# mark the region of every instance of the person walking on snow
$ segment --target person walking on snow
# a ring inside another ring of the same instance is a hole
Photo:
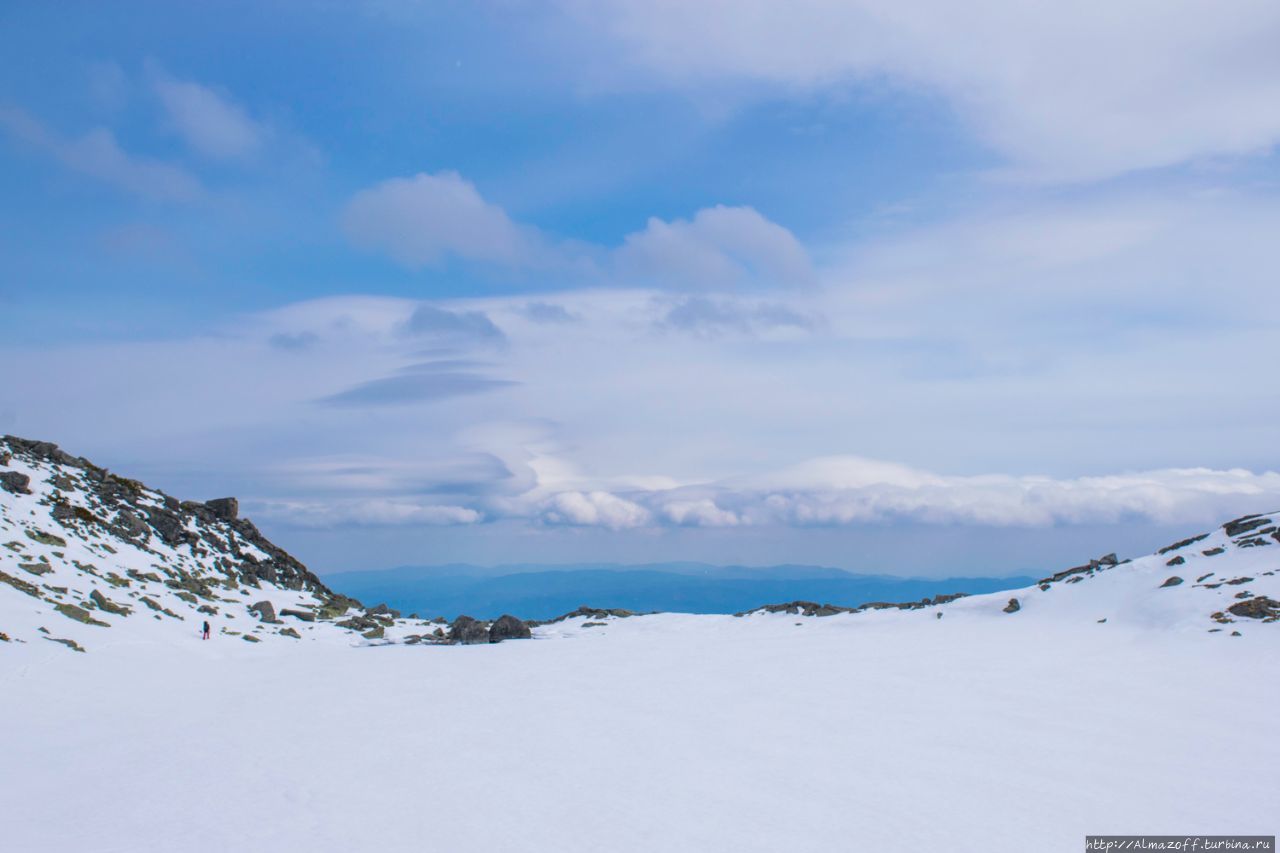
[[[203,630],[202,639],[207,641],[210,637],[210,624],[206,619],[203,623],[202,632]]]

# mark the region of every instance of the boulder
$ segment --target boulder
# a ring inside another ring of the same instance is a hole
[[[90,593],[90,598],[100,610],[118,615],[127,615],[131,612],[130,608],[121,605],[110,600],[99,591],[95,589]]]
[[[215,517],[228,522],[236,520],[238,516],[238,502],[236,498],[232,497],[227,497],[206,501],[204,505]]]
[[[280,616],[290,616],[305,622],[314,622],[316,618],[313,612],[285,608],[280,611]]]
[[[1265,596],[1258,597],[1237,603],[1227,608],[1228,612],[1241,617],[1256,619],[1263,619],[1267,621],[1275,621],[1280,618],[1280,603]]]
[[[16,494],[30,494],[29,486],[30,480],[28,476],[15,471],[0,472],[0,487],[6,491]]]
[[[489,643],[496,643],[510,639],[530,639],[532,635],[529,626],[521,620],[511,615],[503,615],[493,623],[489,630]]]
[[[250,612],[258,614],[262,623],[278,623],[275,610],[272,603],[264,600],[256,603],[248,608]]]
[[[1017,612],[1021,609],[1020,604],[1017,598],[1011,598],[1003,609],[1003,612],[1008,613],[1012,613]]]
[[[450,642],[461,644],[481,644],[489,642],[489,630],[484,624],[467,615],[459,615],[450,626],[449,637]]]
[[[1171,576],[1162,583],[1160,588],[1174,587],[1183,583],[1183,579],[1177,576]]]
[[[1167,561],[1166,565],[1170,566],[1174,566],[1181,565],[1185,563],[1185,558],[1179,555],[1174,557]]]

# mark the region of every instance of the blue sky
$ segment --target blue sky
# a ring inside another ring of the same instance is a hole
[[[1169,534],[1280,504],[1275,445],[1277,321],[1268,306],[1280,253],[1275,144],[1280,138],[1280,12],[1265,2],[1089,3],[1040,7],[990,0],[964,10],[933,2],[494,2],[482,3],[11,4],[0,11],[0,329],[8,379],[0,388],[0,430],[48,439],[187,498],[235,494],[268,532],[321,570],[415,562],[697,559],[742,562],[802,561],[917,573],[1008,571],[1160,544]]]

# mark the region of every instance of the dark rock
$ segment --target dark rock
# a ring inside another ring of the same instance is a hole
[[[30,480],[27,475],[14,471],[0,472],[0,487],[6,491],[16,494],[31,494],[29,487]]]
[[[311,612],[285,608],[280,611],[280,616],[290,616],[305,622],[314,622],[316,618],[315,614]]]
[[[1176,556],[1171,559],[1167,561],[1166,566],[1174,566],[1181,565],[1185,563],[1185,558],[1181,556]]]
[[[1160,588],[1174,587],[1183,583],[1183,578],[1176,576],[1171,576],[1163,583],[1162,583]]]
[[[489,630],[489,642],[496,643],[511,639],[530,639],[532,635],[529,626],[521,620],[511,615],[503,615],[493,623]]]
[[[1227,611],[1237,616],[1254,619],[1262,619],[1266,621],[1275,621],[1280,618],[1280,603],[1264,596],[1259,597],[1239,602],[1228,607]]]
[[[1214,575],[1213,571],[1197,578],[1196,581],[1197,583],[1201,583],[1208,578]]]
[[[250,612],[259,615],[261,622],[274,624],[279,622],[276,616],[276,612],[272,603],[264,600],[256,603],[248,608]]]
[[[24,531],[27,537],[38,543],[54,547],[59,547],[63,548],[67,547],[67,541],[61,537],[41,531],[28,529]]]
[[[1021,609],[1020,604],[1017,598],[1011,598],[1003,609],[1003,612],[1008,613],[1012,613],[1017,612]]]
[[[238,500],[233,497],[227,497],[206,501],[203,505],[217,518],[227,522],[235,521],[238,517]]]
[[[261,642],[259,638],[250,634],[246,634],[242,636],[242,640],[249,642],[256,643]]]
[[[76,641],[69,639],[46,636],[44,639],[61,644],[66,646],[74,651],[84,653],[85,649],[79,645]]]
[[[278,632],[283,636],[291,637],[297,639],[301,638],[300,634],[293,628],[285,627]]]
[[[94,619],[87,610],[77,606],[65,603],[59,603],[53,608],[58,612],[67,617],[85,624],[104,627],[109,627],[108,623]]]
[[[1171,551],[1177,550],[1195,543],[1207,538],[1210,534],[1207,533],[1179,541],[1158,550],[1157,553],[1162,555]]]
[[[1214,547],[1216,548],[1208,549],[1201,552],[1205,556],[1212,556],[1219,555],[1225,552],[1225,547]]]
[[[459,615],[450,626],[449,638],[451,643],[466,644],[480,644],[489,642],[489,629],[482,623],[467,615]]]
[[[114,602],[109,599],[98,590],[94,589],[90,594],[90,598],[98,608],[109,613],[126,616],[130,614],[132,609]]]
[[[1254,515],[1249,515],[1230,521],[1223,525],[1224,530],[1228,536],[1233,538],[1239,535],[1266,525],[1270,523],[1270,519],[1266,516]]]
[[[0,583],[5,583],[20,591],[30,596],[37,598],[43,598],[38,587],[33,584],[0,571]]]
[[[1253,581],[1254,577],[1239,577],[1224,582],[1227,585],[1242,585]]]

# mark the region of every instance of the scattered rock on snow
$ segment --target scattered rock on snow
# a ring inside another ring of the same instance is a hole
[[[1171,576],[1161,584],[1161,588],[1173,587],[1183,583],[1183,578],[1176,576]]]
[[[1012,613],[1017,612],[1021,609],[1020,604],[1017,598],[1011,598],[1003,609],[1003,612],[1008,613]]]

